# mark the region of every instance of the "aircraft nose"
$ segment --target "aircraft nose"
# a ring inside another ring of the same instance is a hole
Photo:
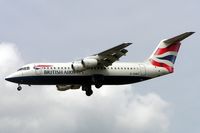
[[[10,77],[8,75],[5,79],[6,81],[10,81]]]
[[[15,73],[8,75],[10,76],[5,77],[5,80],[8,81],[16,83],[20,82],[18,81],[19,79],[22,75],[18,72]]]
[[[5,78],[6,82],[7,81],[13,82],[14,76],[13,78],[13,74],[10,75],[6,77]]]

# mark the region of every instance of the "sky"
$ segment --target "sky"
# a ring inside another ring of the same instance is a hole
[[[188,0],[184,1],[178,0],[167,0],[169,1],[157,0],[148,1],[140,0],[103,0],[99,1],[93,0],[59,0],[55,1],[51,0],[20,0],[16,1],[8,0],[0,0],[0,43],[0,132],[9,133],[15,132],[26,133],[47,132],[51,133],[56,132],[65,133],[63,132],[80,133],[93,132],[100,133],[104,132],[109,133],[113,132],[118,133],[124,132],[131,133],[153,133],[157,132],[164,133],[175,133],[179,132],[186,133],[190,132],[199,133],[200,129],[199,125],[200,121],[199,112],[200,112],[199,67],[200,63],[199,58],[200,40],[199,36],[200,26],[199,8],[200,2],[196,0]],[[17,85],[8,82],[4,80],[5,77],[15,71],[21,66],[28,63],[37,62],[66,62],[78,59],[97,53],[124,42],[131,42],[134,44],[129,46],[127,56],[122,58],[120,61],[128,61],[135,62],[144,61],[156,47],[160,40],[177,35],[187,31],[197,32],[185,40],[184,40],[175,65],[175,73],[147,81],[135,84],[119,86],[104,86],[100,89],[93,88],[94,94],[90,97],[85,96],[85,93],[80,90],[71,90],[64,92],[58,92],[55,86],[23,86],[22,92],[16,92]]]

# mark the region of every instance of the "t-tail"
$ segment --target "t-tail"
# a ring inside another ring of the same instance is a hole
[[[172,73],[174,70],[174,65],[177,55],[178,52],[181,44],[181,41],[193,34],[195,32],[186,32],[182,34],[169,39],[165,39],[161,41],[155,50],[149,58],[149,61],[153,66],[165,68],[169,73]]]

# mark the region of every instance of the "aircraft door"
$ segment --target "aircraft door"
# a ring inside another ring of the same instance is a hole
[[[42,73],[42,68],[40,67],[34,66],[36,76],[37,75],[41,75]]]
[[[144,64],[139,64],[140,71],[140,75],[143,76],[147,75],[146,74],[146,69]]]

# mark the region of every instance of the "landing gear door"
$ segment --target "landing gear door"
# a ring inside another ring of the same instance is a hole
[[[140,72],[141,77],[142,76],[146,76],[146,70],[145,65],[141,64],[139,64]]]

